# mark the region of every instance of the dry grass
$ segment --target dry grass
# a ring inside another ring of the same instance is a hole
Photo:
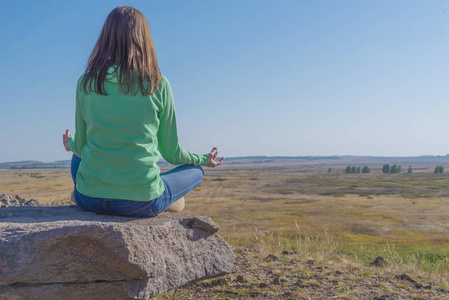
[[[303,256],[325,264],[360,265],[367,265],[378,256],[382,256],[390,262],[389,266],[382,269],[384,273],[399,272],[419,275],[443,288],[449,288],[448,271],[449,238],[447,234],[449,225],[449,199],[440,197],[426,197],[415,199],[404,198],[395,188],[390,195],[388,189],[392,181],[410,180],[409,177],[393,175],[389,178],[379,173],[346,176],[339,174],[339,185],[334,187],[334,191],[339,189],[347,179],[349,186],[357,180],[362,187],[364,182],[373,182],[380,177],[389,185],[383,186],[378,184],[376,188],[382,190],[381,195],[360,196],[355,194],[349,194],[339,197],[322,195],[323,189],[329,190],[332,186],[320,186],[320,178],[324,181],[330,177],[325,171],[299,167],[238,169],[227,167],[220,170],[210,170],[200,188],[192,192],[187,199],[186,212],[208,214],[221,226],[221,234],[233,247],[255,249],[265,253],[278,254],[285,250],[299,253]],[[437,182],[434,175],[426,171],[413,174],[413,182],[420,182],[419,190],[421,194],[434,193],[433,183]],[[296,181],[296,186],[289,185],[291,193],[272,193],[273,189],[282,189],[282,183]],[[213,181],[215,177],[226,178],[226,181]],[[438,181],[449,178],[440,176]]]
[[[449,198],[443,197],[449,194],[449,175],[435,175],[430,172],[434,166],[421,166],[421,172],[408,177],[403,175],[383,175],[379,173],[350,175],[327,173],[327,167],[278,166],[274,167],[241,165],[237,166],[224,165],[220,168],[207,170],[204,182],[186,197],[186,213],[197,213],[211,216],[221,227],[220,234],[236,249],[255,249],[264,255],[269,253],[278,255],[285,250],[294,252],[300,260],[314,260],[315,264],[342,270],[363,269],[378,256],[384,257],[389,263],[385,268],[367,269],[357,273],[357,280],[364,276],[378,276],[387,278],[399,273],[414,274],[426,282],[435,282],[435,287],[449,289],[449,269],[448,260],[449,238],[447,234],[449,227]],[[69,170],[0,170],[0,193],[19,194],[26,198],[36,198],[44,204],[66,203],[66,199],[70,194],[72,186]],[[348,295],[351,288],[341,284],[336,289]],[[332,166],[334,171],[344,167]]]
[[[66,169],[0,169],[0,194],[5,194],[14,195],[18,194],[27,199],[33,198],[39,200],[44,205],[67,198],[73,189],[73,184],[70,173],[70,170]]]

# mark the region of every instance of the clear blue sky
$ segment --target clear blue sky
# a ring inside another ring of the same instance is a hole
[[[162,72],[171,83],[175,99],[181,145],[194,153],[206,153],[215,145],[223,156],[270,155],[345,155],[410,156],[426,154],[443,155],[449,153],[449,1],[378,0],[374,1],[316,1],[243,1],[239,0],[211,1],[5,1],[0,12],[0,92],[1,125],[0,130],[0,161],[32,160],[51,161],[71,158],[63,148],[61,135],[67,127],[74,131],[75,87],[108,13],[117,5],[128,5],[139,9],[149,21]]]

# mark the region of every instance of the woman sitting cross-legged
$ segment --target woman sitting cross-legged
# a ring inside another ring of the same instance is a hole
[[[75,186],[73,199],[80,208],[97,213],[139,217],[154,217],[170,207],[179,212],[184,206],[184,196],[201,183],[204,173],[201,166],[215,167],[221,164],[224,158],[217,160],[218,149],[214,147],[210,153],[202,155],[192,154],[181,147],[178,142],[174,102],[169,82],[159,71],[156,54],[146,19],[139,11],[130,7],[122,6],[114,9],[108,16],[95,46],[90,56],[85,72],[78,81],[76,91],[75,136],[67,130],[62,138],[66,150],[73,152],[71,171]],[[161,155],[169,163],[182,165],[162,174],[157,164]]]

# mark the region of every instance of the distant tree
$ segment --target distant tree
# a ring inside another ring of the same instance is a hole
[[[331,173],[332,172],[332,168],[330,168],[326,171],[329,173]]]
[[[356,173],[359,173],[357,174],[361,173],[361,167],[357,167],[356,169]]]
[[[346,175],[347,174],[351,173],[351,167],[349,166],[347,166],[345,170]]]
[[[411,166],[412,165],[410,165],[407,170],[407,173],[410,174],[414,171],[413,170]]]
[[[394,164],[390,169],[390,173],[392,173],[393,174],[398,173],[398,168],[396,164]]]
[[[398,173],[401,173],[402,169],[402,167],[400,166],[398,166]]]
[[[435,174],[439,174],[444,173],[444,167],[442,166],[436,166],[435,170],[434,171]]]
[[[362,170],[362,173],[370,173],[371,170],[370,169],[368,166],[364,166]]]
[[[390,173],[390,166],[389,164],[385,164],[382,168],[382,172],[385,174]]]
[[[352,174],[355,174],[356,172],[356,167],[354,166],[352,166],[351,171]]]

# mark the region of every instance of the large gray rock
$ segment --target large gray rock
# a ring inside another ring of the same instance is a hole
[[[147,299],[174,288],[203,279],[219,276],[230,272],[233,266],[234,254],[228,244],[216,233],[219,227],[207,216],[164,213],[154,218],[131,218],[95,214],[82,211],[75,206],[43,207],[24,207],[8,207],[0,209],[0,299],[81,299]]]

